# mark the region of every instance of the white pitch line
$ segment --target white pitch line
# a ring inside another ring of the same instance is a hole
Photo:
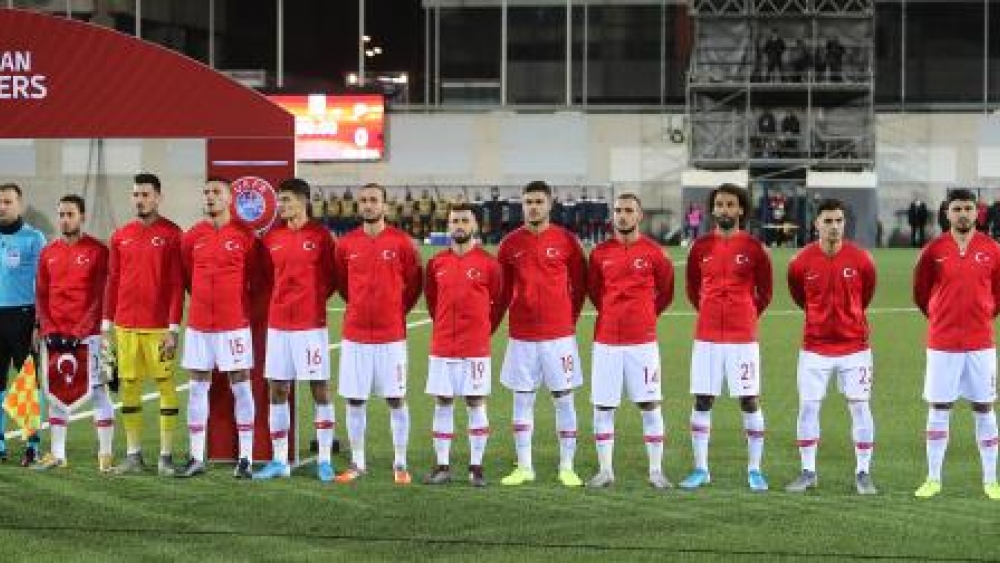
[[[912,307],[908,308],[901,307],[897,308],[876,308],[868,309],[867,313],[878,314],[907,313],[915,313],[919,309]],[[776,310],[766,312],[765,315],[783,316],[802,315],[802,310]],[[77,413],[70,416],[70,421],[76,421],[94,416],[92,410]],[[431,319],[427,318],[407,323],[407,328],[414,328],[432,323]],[[695,316],[695,311],[685,311],[665,313],[661,316],[676,316],[680,317]],[[142,395],[142,402],[148,402],[160,397],[158,391]],[[10,430],[5,434],[5,438],[13,438],[20,434],[20,430]],[[177,386],[177,392],[187,391],[190,386],[189,382]],[[583,316],[596,316],[596,311],[583,311]],[[334,350],[340,348],[341,343],[330,344],[329,349]],[[120,410],[121,402],[117,402],[112,404],[115,410]],[[50,426],[47,422],[42,424],[41,430],[46,430]],[[330,311],[342,311],[342,308],[329,308]],[[300,464],[305,464],[309,460],[303,460]],[[413,311],[417,312],[426,313],[426,311]]]
[[[70,421],[72,422],[92,417],[95,411],[89,410],[76,413],[70,416]],[[428,318],[408,323],[406,328],[412,328],[428,324],[432,321]],[[141,397],[142,402],[148,402],[160,397],[159,392],[152,392],[146,394]],[[5,438],[13,438],[21,434],[21,430],[11,430],[5,433]],[[188,390],[190,386],[189,382],[180,385],[176,388],[179,393]],[[329,346],[330,351],[340,347],[341,343],[334,343]],[[40,430],[46,430],[50,427],[48,422],[44,422],[41,426]],[[121,406],[121,402],[115,402],[113,405],[114,410],[119,410]]]

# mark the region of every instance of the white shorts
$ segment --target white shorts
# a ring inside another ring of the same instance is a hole
[[[252,339],[250,327],[230,331],[212,332],[203,332],[190,328],[186,329],[184,336],[184,349],[181,363],[182,367],[189,370],[206,371],[217,369],[223,372],[228,372],[253,369],[253,358]]]
[[[470,397],[488,396],[491,391],[491,358],[487,357],[475,358],[447,358],[430,356],[428,368],[428,377],[426,387],[426,393],[434,396],[451,397]]]
[[[405,340],[379,344],[358,343],[343,339],[340,350],[340,362],[338,391],[341,396],[347,399],[367,400],[371,395],[387,398],[401,398],[406,396],[407,376],[407,352]]]
[[[997,361],[995,348],[988,349],[964,352],[947,352],[928,349],[926,353],[927,358],[924,388],[924,399],[929,403],[951,403],[960,398],[979,403],[993,403],[997,396]]]
[[[694,395],[706,395],[717,396],[721,394],[723,381],[728,381],[728,390],[731,397],[759,396],[761,387],[760,378],[760,356],[758,343],[718,343],[695,340],[693,345],[690,377],[691,381],[690,393]]]
[[[523,341],[511,338],[507,345],[501,373],[501,383],[512,391],[519,392],[536,391],[542,383],[551,391],[555,392],[573,389],[582,385],[583,380],[577,343],[574,335],[561,338],[542,341]]]
[[[620,403],[623,385],[632,403],[656,402],[662,400],[661,385],[661,369],[659,348],[656,342],[636,345],[610,345],[594,342],[592,353],[592,404],[599,406],[617,407]]]
[[[836,374],[838,390],[849,400],[866,401],[870,399],[873,380],[873,359],[871,349],[866,349],[855,353],[838,356],[826,356],[803,350],[799,353],[797,373],[798,390],[801,401],[819,401],[824,399],[831,375]]]
[[[291,331],[267,328],[267,344],[265,362],[265,375],[267,379],[286,381],[325,381],[329,379],[329,336],[326,328]]]

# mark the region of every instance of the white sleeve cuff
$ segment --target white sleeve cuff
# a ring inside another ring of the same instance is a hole
[[[101,323],[101,332],[106,332],[110,331],[113,327],[114,326],[112,322],[113,321],[107,320],[109,319],[104,319]]]
[[[180,328],[180,324],[170,324],[168,329],[170,330],[168,331],[175,333],[179,333]]]

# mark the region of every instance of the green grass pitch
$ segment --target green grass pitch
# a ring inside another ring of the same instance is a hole
[[[493,432],[485,460],[490,486],[477,491],[460,479],[448,487],[398,487],[391,484],[391,445],[385,404],[373,401],[369,409],[368,452],[369,476],[353,486],[325,485],[315,481],[312,464],[301,467],[289,481],[235,482],[228,466],[215,466],[205,478],[184,481],[145,477],[106,477],[96,474],[94,429],[87,420],[70,425],[69,470],[42,475],[9,463],[0,468],[0,559],[33,561],[136,560],[173,561],[186,556],[198,561],[231,560],[554,560],[593,561],[622,560],[1000,560],[1000,505],[987,500],[981,490],[979,461],[968,407],[964,403],[955,411],[941,497],[922,502],[911,495],[925,475],[923,431],[926,408],[921,400],[925,322],[910,302],[913,250],[877,250],[880,282],[871,313],[876,369],[873,405],[877,436],[873,472],[880,495],[860,498],[853,491],[854,461],[845,402],[832,388],[824,405],[819,460],[820,488],[800,497],[781,492],[800,469],[795,440],[796,403],[795,368],[802,318],[788,298],[783,276],[791,251],[775,250],[775,300],[761,322],[763,406],[768,428],[764,467],[773,491],[754,495],[745,484],[746,451],[736,401],[723,397],[715,409],[710,457],[714,482],[694,493],[651,491],[644,482],[646,463],[638,411],[629,404],[618,410],[615,460],[618,482],[611,490],[566,490],[556,482],[557,449],[551,402],[539,395],[534,448],[538,482],[520,488],[504,488],[497,481],[512,467],[513,447],[510,431],[510,394],[497,381],[504,345],[502,335],[494,339],[494,391],[488,406]],[[660,322],[667,432],[666,473],[676,482],[690,469],[688,367],[694,317],[683,293],[681,264],[675,302]],[[409,462],[416,481],[433,462],[430,432],[432,400],[423,393],[430,326],[420,311],[411,314],[409,403],[412,415]],[[577,469],[584,479],[596,470],[587,386],[576,395],[580,429]],[[456,408],[456,438],[451,460],[461,476],[467,460],[464,408]],[[593,312],[581,319],[578,333],[587,380]],[[157,452],[155,409],[146,409],[146,452]],[[300,433],[311,436],[311,403],[300,400]],[[332,342],[339,340],[339,312],[330,315]],[[124,435],[119,428],[115,443],[121,456]],[[683,249],[670,249],[674,261],[684,260]],[[343,402],[336,401],[338,421],[344,420]],[[346,465],[345,453],[333,459],[339,469]],[[186,447],[181,429],[177,453]],[[337,436],[347,443],[342,424]]]

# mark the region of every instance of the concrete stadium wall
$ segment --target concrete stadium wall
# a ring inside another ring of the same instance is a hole
[[[372,181],[395,186],[519,186],[532,179],[545,179],[562,190],[576,186],[607,186],[616,191],[638,191],[649,209],[656,210],[654,230],[679,217],[682,200],[680,185],[687,159],[687,145],[670,141],[670,130],[681,121],[680,116],[641,114],[585,114],[573,112],[534,114],[497,112],[470,114],[395,114],[389,118],[388,159],[376,164],[300,164],[298,174],[317,186],[353,186]],[[35,212],[54,222],[55,200],[68,191],[85,192],[99,207],[92,212],[93,231],[101,235],[131,216],[129,197],[132,174],[139,169],[153,171],[162,177],[166,196],[165,213],[183,226],[192,225],[200,215],[199,189],[205,173],[204,140],[103,140],[100,152],[96,142],[83,140],[0,140],[0,180],[21,182]],[[985,122],[1000,123],[1000,115],[987,118],[978,114],[882,114],[878,120],[879,217],[889,232],[895,220],[893,212],[903,209],[916,193],[934,208],[949,186],[962,185],[986,188],[983,195],[991,200],[1000,197],[1000,144],[984,132]]]

